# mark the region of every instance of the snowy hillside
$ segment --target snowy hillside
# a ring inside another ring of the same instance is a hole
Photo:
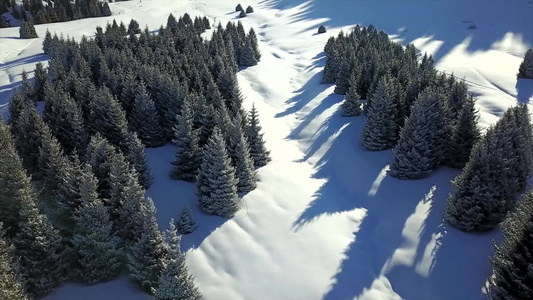
[[[179,16],[186,12],[193,16],[207,16],[213,24],[241,20],[246,29],[253,27],[258,36],[262,58],[258,65],[240,70],[237,76],[248,110],[255,102],[272,159],[268,165],[259,169],[259,187],[242,198],[241,209],[232,220],[206,215],[192,204],[200,228],[193,233],[183,237],[182,248],[187,252],[187,263],[206,299],[463,299],[483,299],[485,282],[492,270],[488,258],[493,252],[491,241],[502,239],[498,231],[481,234],[465,234],[441,222],[444,204],[458,171],[443,166],[424,180],[402,181],[386,175],[393,151],[371,152],[363,150],[360,145],[360,133],[366,117],[341,118],[339,110],[342,96],[333,94],[333,85],[320,85],[325,59],[324,46],[328,38],[341,30],[348,31],[356,24],[373,25],[405,44],[412,43],[421,51],[434,55],[438,70],[464,78],[477,98],[481,125],[485,127],[495,122],[508,107],[529,101],[533,96],[533,80],[515,79],[525,51],[533,46],[533,4],[527,1],[393,0],[364,1],[360,0],[269,0],[240,2],[245,7],[252,4],[255,12],[242,19],[233,11],[238,2],[211,0],[134,0],[110,4],[114,16],[35,26],[40,39],[20,40],[17,28],[0,29],[0,110],[5,118],[12,89],[20,84],[22,69],[32,73],[35,63],[48,60],[40,45],[47,30],[79,39],[82,35],[93,36],[96,28],[113,19],[127,23],[133,18],[153,31],[165,23],[169,13]],[[166,228],[170,218],[176,218],[186,202],[196,204],[195,185],[170,179],[168,175],[175,152],[173,144],[147,151],[155,181],[147,192],[155,201],[160,228]],[[89,299],[143,300],[152,298],[142,292],[124,275],[114,281],[92,286],[65,284],[44,300]],[[317,28],[322,24],[328,28],[327,34],[317,34]]]

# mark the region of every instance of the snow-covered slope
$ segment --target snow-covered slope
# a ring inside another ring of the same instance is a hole
[[[256,12],[241,20],[246,27],[255,27],[263,59],[258,65],[240,71],[238,77],[247,109],[254,103],[258,109],[268,147],[272,153],[273,162],[259,170],[259,187],[242,198],[242,211],[232,220],[204,215],[194,208],[200,227],[196,232],[183,238],[183,249],[188,250],[187,261],[205,299],[480,299],[485,281],[492,271],[487,257],[492,253],[491,239],[501,239],[498,231],[480,235],[464,234],[442,223],[442,211],[456,171],[443,167],[425,180],[403,181],[392,178],[386,174],[392,151],[365,152],[358,143],[365,117],[341,118],[338,110],[343,97],[332,94],[333,86],[320,84],[325,59],[323,47],[328,37],[359,23],[364,26],[372,24],[404,43],[411,43],[435,56],[438,69],[465,78],[477,97],[483,126],[494,123],[507,107],[530,100],[533,89],[533,80],[515,80],[518,67],[525,52],[533,43],[533,5],[526,1],[476,0],[471,1],[451,0],[328,0],[265,0],[240,2],[243,6],[252,5]],[[184,1],[153,0],[112,3],[113,17],[35,26],[41,37],[48,30],[77,38],[92,35],[95,27],[115,18],[126,23],[133,18],[155,30],[165,23],[169,13],[207,16],[217,24],[238,19],[234,9],[238,2],[210,0]],[[148,193],[157,204],[159,225],[166,229],[169,218],[177,216],[184,203],[195,201],[194,185],[169,179],[167,175],[176,149],[169,145],[148,151],[155,179]],[[0,29],[0,109],[5,113],[11,89],[19,83],[22,69],[31,71],[35,62],[47,60],[40,47],[42,39],[20,41],[17,28]],[[51,300],[74,299],[151,299],[122,276],[114,281],[90,287],[67,284],[44,299]],[[327,25],[328,33],[320,35],[315,33],[320,24]]]

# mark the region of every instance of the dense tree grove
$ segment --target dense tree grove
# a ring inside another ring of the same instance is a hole
[[[77,0],[73,1],[67,0],[51,0],[47,1],[33,0],[26,0],[22,1],[22,5],[18,2],[10,0],[0,0],[0,14],[6,12],[10,11],[13,18],[25,21],[32,21],[37,24],[61,22],[94,17],[110,16],[111,12],[108,1],[88,0]]]
[[[103,28],[97,27],[94,39],[83,38],[79,41],[46,33],[42,48],[51,57],[47,69],[37,63],[33,82],[23,71],[21,88],[14,91],[9,107],[10,117],[6,125],[0,122],[0,220],[3,224],[6,241],[12,241],[14,251],[0,243],[0,266],[6,270],[5,276],[21,283],[3,291],[14,299],[39,296],[48,293],[64,280],[72,279],[91,284],[112,279],[126,269],[141,286],[161,299],[197,299],[201,296],[185,266],[178,239],[171,236],[168,245],[156,224],[154,203],[144,196],[153,179],[144,147],[158,147],[172,140],[177,147],[171,178],[198,182],[199,206],[207,213],[230,217],[240,208],[237,192],[248,192],[255,188],[257,179],[254,166],[264,166],[270,158],[265,146],[255,107],[249,115],[242,107],[242,99],[236,75],[239,66],[256,65],[261,56],[253,28],[247,34],[241,23],[228,23],[225,29],[219,24],[208,41],[199,35],[211,27],[207,18],[185,16],[176,19],[172,14],[156,35],[141,29],[133,19],[127,27],[114,21]],[[177,225],[181,233],[190,233],[198,226],[188,205],[180,215]],[[107,3],[91,2],[79,2],[75,9],[93,16],[108,10]],[[39,180],[39,206],[28,175]],[[41,118],[35,107],[38,101],[45,102]]]

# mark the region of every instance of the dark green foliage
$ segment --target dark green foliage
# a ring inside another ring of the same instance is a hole
[[[203,161],[199,170],[197,190],[198,200],[200,208],[207,213],[229,218],[233,217],[239,208],[239,199],[237,195],[237,188],[238,180],[235,176],[235,169],[231,165],[231,160],[228,156],[223,138],[219,128],[215,127],[212,137],[209,140],[203,153]]]
[[[181,234],[189,234],[193,232],[198,226],[198,224],[195,220],[193,216],[191,207],[190,207],[189,203],[187,203],[180,213],[177,221],[175,225],[176,225],[177,231]]]
[[[398,126],[396,122],[397,106],[391,88],[391,78],[390,77],[383,77],[379,82],[373,95],[373,101],[367,113],[367,121],[361,135],[362,146],[367,150],[378,151],[389,149],[395,145],[398,139]]]
[[[253,28],[250,28],[249,32],[248,37],[250,40],[254,55],[255,60],[258,61],[261,59],[261,54],[259,49],[257,37]]]
[[[19,34],[21,39],[29,39],[38,38],[35,28],[32,21],[31,20],[29,21],[21,20],[21,24],[19,30]]]
[[[8,124],[12,124],[16,123],[18,119],[23,112],[23,111],[27,109],[28,107],[33,106],[33,103],[29,103],[23,96],[19,91],[20,90],[16,89],[13,92],[12,96],[9,103],[9,119]]]
[[[115,97],[114,98],[107,87],[101,87],[94,96],[89,104],[90,113],[88,123],[91,133],[99,133],[108,140],[112,144],[122,150],[126,150],[128,137],[126,116]]]
[[[35,100],[36,102],[45,100],[45,93],[47,81],[48,80],[46,71],[41,62],[40,62],[36,64],[36,66],[34,74],[35,76],[35,80],[33,86],[35,94]]]
[[[35,178],[39,178],[39,151],[44,133],[49,130],[39,116],[34,106],[27,107],[18,118],[15,123],[11,124],[11,130],[14,136],[17,151],[21,158],[25,170]]]
[[[199,153],[197,132],[193,130],[193,118],[190,106],[190,102],[187,101],[183,104],[181,114],[176,116],[176,124],[174,128],[175,134],[173,141],[177,147],[177,151],[175,156],[175,160],[171,163],[172,167],[170,175],[172,179],[178,179],[193,182],[195,181],[198,173],[199,161],[198,157]]]
[[[425,177],[444,160],[449,142],[450,128],[449,123],[444,104],[444,98],[436,91],[430,90],[426,90],[419,97],[412,108],[411,114],[400,134],[400,138],[397,146],[394,151],[394,159],[390,169],[391,176],[401,179],[416,179]]]
[[[457,122],[452,128],[452,132],[446,160],[446,164],[453,167],[462,169],[469,160],[471,151],[476,142],[479,140],[480,134],[479,128],[477,126],[478,117],[473,96],[471,95],[458,113]]]
[[[248,192],[256,188],[256,183],[257,179],[254,167],[254,161],[250,154],[249,144],[242,130],[242,123],[243,123],[241,115],[238,115],[236,119],[229,125],[230,127],[229,133],[226,142],[226,147],[228,154],[232,161],[232,165],[235,167],[236,177],[238,180],[237,190],[239,193],[244,192]]]
[[[257,64],[257,62],[256,58],[257,54],[252,45],[252,42],[250,38],[245,38],[245,42],[244,46],[240,49],[239,56],[239,66],[252,66]]]
[[[157,147],[162,146],[165,142],[161,127],[160,128],[159,116],[154,102],[151,98],[151,96],[147,91],[144,85],[140,85],[135,96],[135,101],[132,113],[130,119],[130,125],[134,128],[142,142],[148,147]]]
[[[489,298],[496,300],[508,300],[531,299],[533,296],[533,275],[531,270],[533,269],[533,191],[525,194],[522,202],[513,213],[512,212],[502,225],[504,239],[501,245],[495,247],[496,249],[494,256],[490,259],[493,265],[493,275],[489,280]]]
[[[349,117],[358,116],[362,113],[360,98],[359,94],[357,92],[357,78],[354,72],[350,78],[350,88],[349,88],[344,101],[341,107],[342,109],[341,115],[344,117]]]
[[[139,24],[136,20],[132,19],[129,24],[128,27],[128,34],[132,35],[135,34],[140,34],[141,32],[141,30]]]
[[[345,60],[344,59],[341,63],[339,71],[337,75],[337,78],[335,82],[336,87],[335,85],[334,93],[344,95],[347,93],[350,86],[350,80],[352,72],[352,66],[350,62]]]
[[[265,144],[263,137],[263,133],[261,133],[261,127],[259,123],[258,114],[254,104],[251,111],[249,113],[249,119],[248,126],[246,132],[246,136],[248,140],[250,147],[250,154],[254,162],[254,166],[259,167],[265,166],[270,160],[270,152],[266,149]]]
[[[150,167],[146,155],[144,146],[141,141],[135,133],[129,133],[128,138],[128,147],[127,158],[128,160],[135,170],[137,174],[139,183],[144,189],[148,189],[152,182],[152,177]]]
[[[115,148],[101,135],[97,133],[91,139],[87,149],[86,160],[91,166],[94,174],[98,180],[98,192],[101,199],[109,199],[111,187],[110,184],[110,169],[117,154]]]
[[[533,79],[533,49],[529,49],[526,53],[523,61],[520,65],[518,74],[517,75],[518,78],[528,78]]]
[[[14,249],[6,240],[3,228],[0,222],[0,299],[19,300],[27,300],[28,298],[24,289],[22,281],[20,277],[20,267],[18,261],[15,256]]]

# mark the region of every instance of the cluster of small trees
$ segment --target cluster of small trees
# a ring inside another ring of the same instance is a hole
[[[27,21],[22,20],[19,29],[19,34],[20,38],[25,39],[27,39],[38,38],[38,34],[37,34],[34,26],[31,20]]]
[[[21,6],[14,0],[0,0],[0,14],[11,11],[11,15],[16,19],[35,22],[37,24],[61,22],[93,17],[110,16],[111,12],[107,1],[89,0],[78,0],[74,1],[66,0],[49,0],[45,2],[41,0],[23,0]]]
[[[478,139],[477,117],[473,98],[467,94],[466,84],[452,76],[438,75],[433,65],[433,58],[425,55],[418,61],[414,46],[410,45],[404,47],[400,44],[390,41],[387,34],[372,27],[362,29],[357,25],[350,34],[346,35],[342,32],[336,37],[331,37],[325,47],[327,59],[322,83],[335,83],[335,93],[346,95],[342,107],[342,116],[358,116],[363,111],[360,99],[366,99],[364,110],[367,115],[367,121],[363,129],[361,139],[362,146],[367,150],[378,151],[394,148],[394,160],[391,165],[390,174],[395,177],[403,179],[414,179],[426,177],[433,170],[441,164],[462,168],[468,160],[471,149]]]
[[[245,11],[241,5],[242,4],[238,4],[235,9],[236,12],[240,12],[239,14],[239,18],[242,18],[247,16],[247,14],[255,12],[254,11],[252,7],[253,6],[248,6]]]

